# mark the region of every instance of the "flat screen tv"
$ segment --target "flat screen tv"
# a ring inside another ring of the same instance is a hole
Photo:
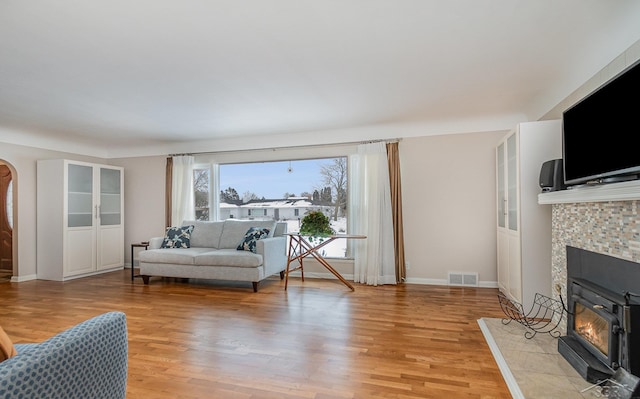
[[[571,185],[594,183],[605,183],[638,178],[640,171],[640,60],[604,84],[596,90],[563,112],[562,120],[563,130],[563,164],[565,183]]]

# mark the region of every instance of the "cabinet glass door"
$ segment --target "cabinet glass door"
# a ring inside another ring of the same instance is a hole
[[[498,146],[497,151],[497,202],[498,222],[498,226],[504,228],[505,226],[506,213],[505,200],[506,202],[505,193],[505,147],[504,142]]]
[[[107,225],[117,225],[121,224],[121,171],[116,169],[100,168],[100,224],[104,226]]]
[[[517,137],[516,134],[512,134],[507,140],[507,194],[508,216],[508,224],[509,230],[516,231],[518,230],[518,225],[517,212],[518,208],[517,197],[517,145],[516,141]]]
[[[93,168],[90,166],[68,164],[68,227],[85,227],[92,226],[93,222],[93,200],[92,196],[93,188]]]

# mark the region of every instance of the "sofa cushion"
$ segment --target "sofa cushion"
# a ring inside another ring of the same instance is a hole
[[[260,239],[268,237],[270,231],[268,228],[264,228],[250,227],[245,234],[245,235],[241,242],[236,249],[239,250],[250,251],[256,254],[256,242]]]
[[[254,268],[262,265],[263,259],[260,254],[255,254],[249,251],[239,251],[235,249],[224,249],[214,250],[196,255],[194,258],[194,264],[202,266],[217,266],[240,267]]]
[[[0,362],[8,359],[16,355],[17,353],[12,341],[2,328],[0,326]]]
[[[245,234],[250,227],[264,228],[268,228],[271,235],[274,230],[276,222],[272,220],[266,221],[260,221],[252,220],[244,221],[228,219],[224,221],[224,226],[223,231],[218,248],[223,249],[236,249],[243,239]]]
[[[188,226],[172,227],[168,227],[166,230],[165,236],[161,246],[161,248],[190,248],[190,236],[194,228],[193,224]]]
[[[191,247],[219,248],[220,237],[223,231],[224,221],[184,221],[182,225],[193,225],[194,228],[191,234]]]
[[[173,264],[192,265],[194,264],[194,257],[201,253],[207,252],[213,250],[210,248],[197,248],[193,247],[188,249],[178,248],[155,249],[144,251],[140,251],[138,257],[140,262],[151,263]]]

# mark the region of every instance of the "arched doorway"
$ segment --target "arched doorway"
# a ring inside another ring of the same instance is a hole
[[[8,281],[14,274],[14,263],[15,258],[14,253],[15,244],[14,246],[15,205],[14,201],[15,195],[15,186],[13,176],[12,167],[1,160],[0,161],[0,281]]]

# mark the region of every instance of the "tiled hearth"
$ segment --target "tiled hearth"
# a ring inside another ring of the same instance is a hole
[[[513,322],[503,326],[501,319],[483,318],[478,322],[489,345],[513,397],[517,398],[536,399],[560,398],[565,399],[579,399],[600,397],[598,388],[584,380],[558,352],[557,347],[557,340],[548,334],[538,334],[531,339],[524,338],[525,328],[520,324]]]

